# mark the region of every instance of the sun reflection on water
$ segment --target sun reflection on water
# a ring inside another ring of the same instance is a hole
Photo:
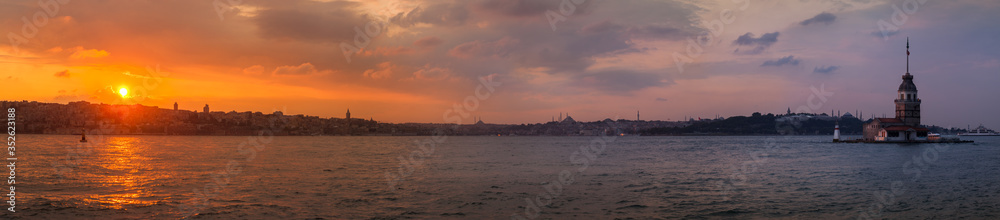
[[[86,202],[97,203],[106,208],[122,209],[126,206],[144,206],[156,204],[157,200],[149,189],[157,179],[169,178],[164,173],[156,171],[152,165],[151,159],[143,154],[149,150],[147,144],[142,144],[139,138],[131,137],[108,137],[106,143],[96,146],[97,156],[93,162],[95,169],[91,171],[83,171],[90,174],[92,182],[98,186],[105,189],[103,194],[89,196]]]

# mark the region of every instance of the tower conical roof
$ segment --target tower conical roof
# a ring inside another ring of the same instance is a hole
[[[902,76],[903,81],[900,85],[898,90],[901,91],[906,91],[917,92],[917,88],[913,82],[913,77],[911,74],[907,73],[906,74]]]

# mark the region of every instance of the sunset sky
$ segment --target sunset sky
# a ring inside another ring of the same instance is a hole
[[[4,1],[0,1],[0,75],[2,100],[28,100],[63,103],[82,100],[107,103],[133,103],[170,108],[176,101],[182,109],[199,110],[208,103],[214,111],[272,111],[340,118],[349,107],[353,116],[387,122],[443,122],[442,113],[474,94],[482,76],[503,84],[472,114],[489,123],[540,123],[566,112],[578,120],[590,121],[617,117],[634,119],[637,109],[645,120],[680,120],[686,117],[748,115],[753,112],[780,113],[813,102],[815,114],[836,111],[893,116],[895,94],[906,67],[906,37],[910,37],[910,69],[921,95],[924,124],[963,127],[981,124],[1000,129],[1000,43],[1000,0],[925,1],[833,0],[767,1],[621,0],[588,0],[569,13],[560,0],[411,0],[395,1],[249,0],[129,1],[121,0],[67,1]],[[674,54],[687,55],[692,41],[701,50],[679,69]],[[357,30],[363,31],[374,32],[368,45],[355,44]],[[814,87],[834,94],[810,100]],[[345,57],[344,44],[361,49]],[[130,98],[121,99],[119,89],[128,89]]]

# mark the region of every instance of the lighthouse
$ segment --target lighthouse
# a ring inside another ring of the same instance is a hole
[[[833,138],[833,142],[839,142],[840,138],[839,121],[835,126],[834,136]]]

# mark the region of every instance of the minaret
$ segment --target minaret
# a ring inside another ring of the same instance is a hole
[[[176,111],[178,110],[178,104],[176,101],[173,106],[173,110]]]
[[[345,119],[350,120],[351,118],[351,114],[349,110],[349,107],[347,110]]]
[[[635,121],[640,121],[640,115],[638,110],[637,112],[637,120]]]
[[[907,38],[907,65],[906,69],[907,71],[902,77],[903,81],[898,88],[898,98],[894,100],[896,107],[896,118],[901,120],[908,126],[920,126],[920,108],[921,100],[917,97],[918,91],[913,81],[913,75],[910,74],[908,70],[909,44]]]

